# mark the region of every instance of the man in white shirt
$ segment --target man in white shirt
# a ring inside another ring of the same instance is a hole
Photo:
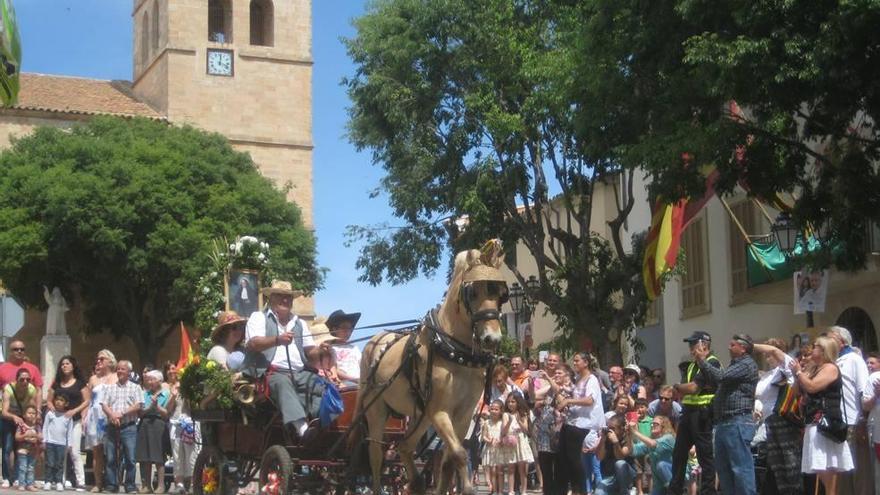
[[[873,444],[870,448],[876,451],[880,445],[880,411],[880,354],[876,353],[869,353],[866,359],[868,371],[870,372],[868,385],[863,396],[863,410],[869,413],[869,424],[870,438]],[[880,494],[880,461],[875,454],[873,457],[873,466],[875,475],[874,482],[874,493]]]
[[[243,372],[255,377],[260,377],[267,373],[270,396],[281,411],[285,428],[304,438],[308,427],[306,407],[315,417],[317,412],[316,404],[304,404],[303,397],[309,391],[319,407],[323,390],[321,381],[315,379],[315,374],[303,370],[308,366],[312,370],[320,357],[321,347],[316,346],[306,323],[292,312],[293,299],[302,292],[293,290],[290,281],[273,281],[271,286],[263,289],[263,294],[268,297],[269,307],[265,312],[256,312],[251,315],[246,326],[245,338],[247,354]],[[325,347],[324,352],[329,352],[329,347]]]
[[[873,493],[873,465],[868,447],[867,426],[862,414],[862,399],[868,386],[869,373],[865,362],[859,353],[853,349],[851,333],[845,327],[833,326],[828,329],[828,335],[836,340],[840,347],[839,357],[836,361],[843,382],[842,393],[842,407],[847,425],[849,426],[848,441],[855,467],[853,471],[839,474],[839,493]]]

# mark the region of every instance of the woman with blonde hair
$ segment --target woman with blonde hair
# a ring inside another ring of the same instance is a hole
[[[652,487],[651,495],[660,495],[665,494],[672,477],[672,456],[675,440],[675,430],[669,418],[665,416],[654,416],[651,421],[650,437],[643,435],[638,428],[638,422],[628,422],[630,450],[635,457],[646,455],[650,461],[652,478]],[[633,444],[633,439],[640,441]]]
[[[85,447],[92,450],[93,456],[93,470],[95,478],[95,485],[91,492],[98,493],[103,489],[104,462],[103,441],[107,424],[107,420],[100,404],[104,399],[107,388],[117,383],[117,376],[115,372],[117,360],[111,351],[104,349],[97,353],[94,371],[88,382],[88,387],[91,391],[91,398],[89,407],[84,410],[83,419],[85,426]]]
[[[804,371],[796,360],[789,365],[795,377],[795,382],[805,399],[804,412],[806,427],[803,438],[802,471],[806,473],[815,473],[824,486],[826,495],[837,495],[837,473],[854,469],[853,460],[845,436],[842,442],[827,436],[825,432],[819,430],[820,423],[838,427],[843,420],[843,414],[841,409],[842,381],[839,369],[835,363],[839,352],[838,344],[834,339],[827,337],[818,337],[813,345],[808,368]]]

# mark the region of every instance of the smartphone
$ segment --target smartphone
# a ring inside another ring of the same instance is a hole
[[[639,419],[638,414],[638,412],[633,411],[625,413],[625,416],[627,423],[637,423]]]

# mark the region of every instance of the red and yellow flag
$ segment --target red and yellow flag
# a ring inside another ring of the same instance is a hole
[[[182,321],[180,322],[181,340],[181,344],[179,358],[177,364],[178,369],[184,368],[194,361],[195,361],[195,354],[192,348],[190,336]]]
[[[655,300],[663,291],[660,282],[662,275],[674,268],[677,258],[681,235],[684,225],[684,219],[687,200],[682,200],[675,204],[665,204],[658,201],[654,209],[651,226],[646,241],[646,246],[643,263],[643,280],[649,300]]]

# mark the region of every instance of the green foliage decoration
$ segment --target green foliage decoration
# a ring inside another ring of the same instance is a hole
[[[212,360],[198,359],[192,363],[179,370],[180,392],[193,408],[198,409],[204,408],[229,410],[234,408],[235,404],[233,397],[233,374]]]

